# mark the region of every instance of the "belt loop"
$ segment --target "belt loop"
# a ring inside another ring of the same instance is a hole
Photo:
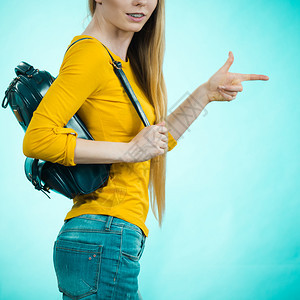
[[[113,216],[108,216],[105,227],[105,230],[108,231],[110,230],[110,228],[113,218]]]

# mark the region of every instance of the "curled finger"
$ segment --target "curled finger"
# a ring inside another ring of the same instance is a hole
[[[243,86],[241,85],[222,85],[217,87],[220,89],[222,89],[229,92],[229,91],[232,92],[242,92],[243,90]]]
[[[225,98],[225,100],[229,101],[235,99],[235,96],[227,95],[229,94],[222,92],[224,91],[219,90],[220,94]]]
[[[164,134],[160,134],[160,137],[162,141],[167,142],[168,142],[168,134],[166,133],[162,133]]]
[[[218,90],[223,92],[231,96],[236,97],[237,93],[238,92],[230,91],[222,89],[219,88]]]
[[[163,134],[168,132],[168,130],[165,126],[159,125],[158,126],[158,132]]]

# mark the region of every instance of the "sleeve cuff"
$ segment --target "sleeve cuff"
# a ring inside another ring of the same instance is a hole
[[[177,144],[177,142],[174,138],[170,133],[169,131],[168,133],[168,152],[172,150]]]
[[[78,133],[74,130],[70,128],[55,128],[53,129],[56,134],[65,134],[67,135],[65,147],[65,151],[64,152],[65,154],[62,162],[58,162],[66,166],[75,166],[76,164],[74,161],[75,151],[76,143],[76,139],[78,135]]]

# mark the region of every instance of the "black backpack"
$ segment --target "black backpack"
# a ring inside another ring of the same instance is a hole
[[[41,191],[50,198],[46,192],[50,193],[49,189],[61,194],[71,199],[80,194],[88,194],[107,184],[111,164],[78,164],[75,166],[64,166],[64,165],[27,157],[24,166],[26,177],[34,186],[37,190]],[[33,114],[49,88],[56,78],[47,71],[36,69],[31,65],[23,61],[15,68],[16,77],[12,80],[7,89],[1,106],[5,109],[9,105],[22,128],[26,131]],[[106,47],[102,44],[106,49],[111,57],[114,70],[141,119],[145,126],[151,126],[126,77],[123,71],[121,62],[115,61]],[[69,121],[65,127],[74,129],[78,133],[78,137],[84,139],[93,140],[93,138],[79,117],[76,113]],[[66,51],[74,44],[81,40],[90,38],[81,38],[70,45]]]

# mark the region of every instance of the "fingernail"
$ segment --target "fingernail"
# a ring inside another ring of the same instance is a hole
[[[225,89],[225,86],[219,86],[219,88],[224,89]]]

